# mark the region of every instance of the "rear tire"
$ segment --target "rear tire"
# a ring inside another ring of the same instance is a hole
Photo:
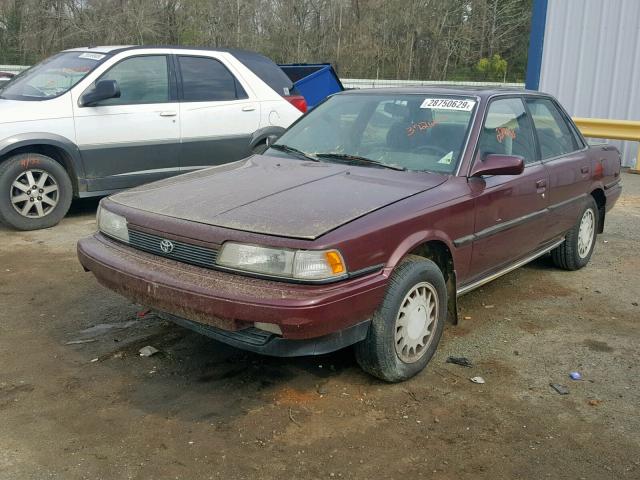
[[[13,156],[0,164],[0,220],[18,230],[33,230],[51,227],[59,223],[66,214],[70,206],[73,194],[71,181],[63,166],[51,158],[40,154],[28,153]]]
[[[382,303],[373,316],[367,337],[355,347],[356,359],[363,370],[372,375],[389,382],[397,382],[409,379],[424,369],[434,353],[442,334],[447,313],[447,290],[443,274],[434,262],[426,258],[410,255],[395,270],[390,279],[388,288]]]
[[[586,206],[582,210],[575,225],[567,234],[563,243],[551,252],[553,262],[558,267],[567,270],[572,271],[580,269],[587,265],[595,247],[598,228],[599,217],[597,204],[594,199],[590,196]]]

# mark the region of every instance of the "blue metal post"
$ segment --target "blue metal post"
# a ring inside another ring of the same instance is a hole
[[[534,0],[533,4],[530,36],[525,83],[526,89],[537,90],[539,87],[542,59],[548,0]]]

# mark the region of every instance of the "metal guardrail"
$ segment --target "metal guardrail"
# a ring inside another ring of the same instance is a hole
[[[26,69],[30,67],[26,66],[10,65],[0,65],[0,72],[7,72],[17,74]]]
[[[484,82],[458,81],[444,81],[422,80],[404,80],[382,79],[356,79],[342,78],[341,81],[345,88],[377,88],[400,87],[434,86],[443,85],[448,85],[488,87],[507,87],[524,89],[524,83],[518,83]]]
[[[615,120],[584,118],[572,118],[581,132],[585,137],[622,140],[640,142],[640,121]],[[640,174],[640,145],[639,145],[635,166],[629,170],[633,173]]]

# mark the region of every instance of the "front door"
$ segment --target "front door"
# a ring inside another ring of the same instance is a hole
[[[252,135],[259,128],[260,118],[260,104],[221,61],[211,57],[178,55],[177,60],[178,68],[181,78],[181,101],[180,105],[182,152],[182,171],[188,171],[212,165],[217,165],[238,160],[250,155],[250,143]]]
[[[470,179],[470,186],[475,196],[475,222],[470,277],[471,281],[484,276],[524,257],[536,250],[544,240],[544,230],[548,220],[547,197],[548,173],[539,160],[530,119],[520,97],[494,99],[490,104],[480,138],[476,162],[480,162],[488,154],[517,155],[523,157],[525,164],[524,173],[514,176],[497,175]]]
[[[74,106],[75,114],[76,140],[82,156],[90,190],[95,191],[126,188],[178,173],[180,165],[179,124],[179,107],[170,77],[169,63],[167,55],[146,55],[127,58],[114,65],[97,80],[116,80],[121,92],[121,97],[102,101],[98,105],[86,107]]]

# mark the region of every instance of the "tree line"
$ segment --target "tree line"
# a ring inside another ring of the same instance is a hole
[[[396,79],[523,81],[526,63],[532,0],[0,0],[0,64],[32,64],[60,50],[79,46],[139,44],[156,45],[183,45],[213,47],[237,47],[260,52],[280,63],[332,62],[342,77]]]

